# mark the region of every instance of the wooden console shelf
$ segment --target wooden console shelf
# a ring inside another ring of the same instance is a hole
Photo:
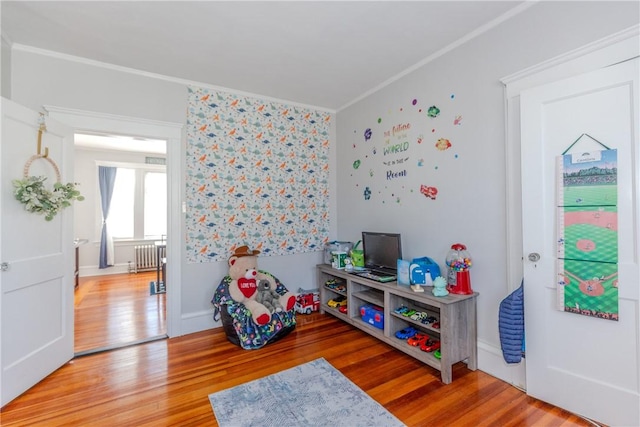
[[[458,295],[450,294],[444,297],[434,297],[428,288],[422,293],[413,292],[409,286],[399,285],[395,282],[382,283],[354,275],[342,270],[335,269],[327,264],[319,264],[317,268],[317,281],[320,291],[321,313],[327,313],[349,323],[397,349],[440,371],[443,384],[449,384],[452,380],[452,367],[455,363],[466,360],[467,366],[470,370],[477,370],[476,314],[476,299],[478,292],[471,295]],[[440,342],[441,359],[437,359],[433,354],[408,345],[406,341],[395,337],[395,333],[410,325],[415,327]],[[363,320],[360,315],[360,306],[369,303],[383,308],[384,318],[383,330],[371,325]],[[440,328],[434,328],[421,322],[395,313],[394,310],[403,305],[418,311],[425,312],[439,320]],[[328,307],[327,302],[340,295],[347,297],[347,313],[341,313],[338,308]],[[345,286],[345,291],[325,286],[328,280],[334,280]]]

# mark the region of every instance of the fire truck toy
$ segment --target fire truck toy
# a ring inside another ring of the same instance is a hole
[[[318,291],[302,291],[302,292],[298,294],[296,298],[295,309],[297,313],[304,314],[309,314],[319,310],[320,302],[320,297]]]

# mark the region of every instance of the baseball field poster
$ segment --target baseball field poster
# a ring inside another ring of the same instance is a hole
[[[617,200],[617,150],[609,149],[600,151],[578,152],[557,157],[557,297],[559,310],[594,317],[618,321],[618,223]]]

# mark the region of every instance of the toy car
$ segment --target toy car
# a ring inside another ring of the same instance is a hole
[[[347,312],[347,305],[342,305],[339,307],[339,311],[344,314],[348,313]]]
[[[340,306],[343,306],[347,304],[347,298],[344,296],[338,296],[328,301],[327,304],[330,307],[336,308]]]
[[[418,332],[407,340],[407,343],[412,346],[418,346],[422,345],[422,343],[427,341],[429,339],[428,335]]]
[[[437,350],[433,353],[433,356],[438,359],[441,359],[441,350],[439,349]]]
[[[402,313],[402,315],[406,317],[409,317],[416,313],[416,310],[412,309],[409,310]]]
[[[411,326],[410,326],[396,332],[395,334],[396,338],[401,339],[407,339],[412,337],[419,332],[418,331],[417,329]]]
[[[421,312],[417,312],[412,315],[409,317],[413,320],[419,321],[428,316],[427,313]]]
[[[435,322],[429,326],[431,326],[431,327],[435,329],[439,329],[440,328],[440,324],[439,322]]]
[[[407,311],[409,310],[409,308],[403,305],[394,310],[395,313],[398,314],[402,314]]]
[[[342,282],[335,279],[332,279],[325,282],[325,286],[330,289],[335,290],[341,292],[346,292],[346,288],[344,284]]]
[[[337,279],[330,279],[326,281],[325,284],[327,287],[331,288],[340,283],[342,283]]]
[[[422,319],[421,318],[421,323],[425,324],[426,325],[433,324],[431,323],[437,322],[437,318],[433,316],[428,316]]]
[[[439,340],[427,339],[427,340],[423,342],[420,346],[420,350],[427,352],[432,352],[440,348],[440,342]]]

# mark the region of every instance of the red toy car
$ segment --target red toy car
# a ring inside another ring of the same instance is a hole
[[[347,305],[343,305],[339,307],[339,311],[344,314],[348,313],[347,312]]]
[[[429,336],[425,334],[421,333],[416,333],[414,336],[410,337],[407,341],[408,344],[412,346],[420,346],[429,339]]]
[[[440,347],[440,341],[438,340],[428,339],[422,343],[420,347],[421,350],[427,352],[432,352],[439,349]]]

